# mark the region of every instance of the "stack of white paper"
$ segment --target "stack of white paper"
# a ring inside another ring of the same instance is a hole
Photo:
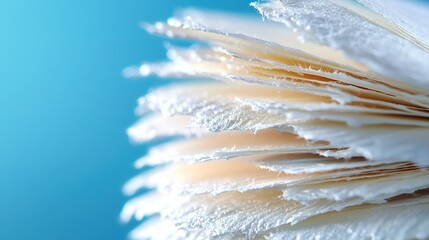
[[[125,222],[133,218],[146,220],[129,235],[133,239],[413,239],[429,239],[429,57],[429,8],[418,3],[402,0],[377,1],[365,0],[352,1],[328,0],[270,0],[251,4],[262,14],[263,18],[188,9],[167,21],[144,26],[149,32],[169,37],[195,40],[197,45],[187,48],[168,46],[169,62],[144,65],[124,70],[127,76],[143,76],[154,74],[164,77],[180,77],[185,80],[156,89],[140,99],[137,111],[143,118],[127,130],[132,140],[139,143],[161,138],[171,140],[153,148],[135,163],[137,168],[155,166],[129,181],[123,190],[131,196],[141,189],[154,189],[150,193],[134,197],[125,205],[121,217]]]

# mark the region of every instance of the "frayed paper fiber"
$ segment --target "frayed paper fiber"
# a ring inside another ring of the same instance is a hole
[[[135,219],[143,222],[129,234],[131,239],[429,239],[429,62],[429,7],[422,3],[402,0],[383,1],[367,0],[268,0],[250,3],[261,15],[250,16],[230,13],[185,9],[166,21],[142,25],[148,32],[169,38],[188,40],[196,44],[186,48],[167,45],[168,61],[126,68],[123,73],[129,77],[144,77],[150,75],[179,79],[173,84],[159,87],[138,100],[137,113],[142,118],[128,129],[128,135],[134,143],[144,143],[159,139],[169,140],[152,148],[134,163],[137,169],[149,167],[124,185],[124,192],[133,197],[125,204],[120,219],[125,222]],[[142,189],[151,189],[149,193],[135,195]]]

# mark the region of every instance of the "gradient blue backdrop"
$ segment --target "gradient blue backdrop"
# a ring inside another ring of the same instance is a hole
[[[92,0],[0,0],[0,240],[53,240],[124,239],[133,225],[121,225],[118,221],[118,215],[126,199],[121,192],[122,183],[137,173],[132,167],[133,161],[146,152],[146,146],[131,146],[125,134],[125,129],[136,120],[133,111],[136,105],[136,99],[161,80],[153,78],[134,80],[124,79],[121,75],[122,68],[148,60],[161,60],[165,57],[161,38],[150,36],[138,27],[139,22],[144,20],[150,22],[167,19],[178,7],[193,6],[241,11],[253,13],[246,0],[219,0],[215,1],[167,0],[150,1],[146,0],[98,1]]]
[[[133,161],[146,152],[146,146],[131,146],[125,134],[125,129],[137,119],[133,114],[137,98],[161,81],[152,77],[136,81],[122,78],[121,72],[124,67],[139,63],[144,60],[164,60],[163,39],[150,36],[138,27],[140,20],[151,22],[168,18],[176,8],[194,6],[254,13],[253,9],[247,6],[250,0],[214,0],[210,1],[194,0],[116,0],[106,1],[84,0],[0,0],[0,240],[48,240],[125,239],[127,232],[136,224],[122,225],[118,222],[118,215],[126,199],[121,192],[122,183],[137,173],[132,167]]]

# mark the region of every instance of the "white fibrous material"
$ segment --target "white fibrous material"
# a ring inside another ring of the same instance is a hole
[[[134,197],[126,203],[120,218],[126,222],[134,219],[142,223],[128,235],[132,239],[429,239],[429,34],[428,26],[429,8],[421,3],[402,0],[267,0],[250,3],[263,17],[186,9],[167,21],[143,25],[148,32],[170,38],[194,41],[195,45],[187,48],[167,45],[168,61],[127,68],[123,73],[132,77],[152,75],[181,78],[180,82],[155,89],[139,99],[136,112],[142,118],[128,129],[128,135],[134,143],[159,142],[134,164],[142,172],[125,184],[123,192]]]

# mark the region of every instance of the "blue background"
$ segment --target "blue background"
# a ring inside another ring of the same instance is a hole
[[[147,147],[131,145],[125,133],[126,128],[137,119],[133,114],[137,98],[147,92],[148,88],[159,83],[160,79],[150,78],[137,80],[124,79],[121,74],[122,69],[145,60],[161,60],[165,58],[164,39],[151,36],[138,27],[141,21],[153,22],[157,20],[163,20],[172,15],[175,9],[188,6],[242,11],[254,13],[247,0],[232,1],[226,0],[209,1],[161,0],[156,1],[138,0],[106,1],[84,0],[0,0],[0,240],[33,239],[47,240],[124,239],[135,223],[124,225],[119,223],[118,216],[126,199],[121,192],[122,185],[137,172],[132,166],[133,161],[145,153]]]
[[[0,0],[0,240],[51,240],[125,239],[128,232],[136,223],[124,225],[119,223],[118,216],[126,199],[121,192],[122,184],[138,172],[131,167],[134,160],[145,153],[147,146],[134,146],[130,144],[125,133],[126,128],[137,119],[133,114],[137,98],[147,92],[149,88],[159,84],[160,80],[155,78],[136,80],[124,79],[121,75],[122,68],[147,60],[161,60],[165,58],[162,38],[150,36],[138,27],[140,21],[152,22],[165,19],[180,7],[192,6],[255,13],[246,0],[218,0],[214,1],[190,0],[160,0],[156,1],[142,0],[103,1],[87,0]]]

